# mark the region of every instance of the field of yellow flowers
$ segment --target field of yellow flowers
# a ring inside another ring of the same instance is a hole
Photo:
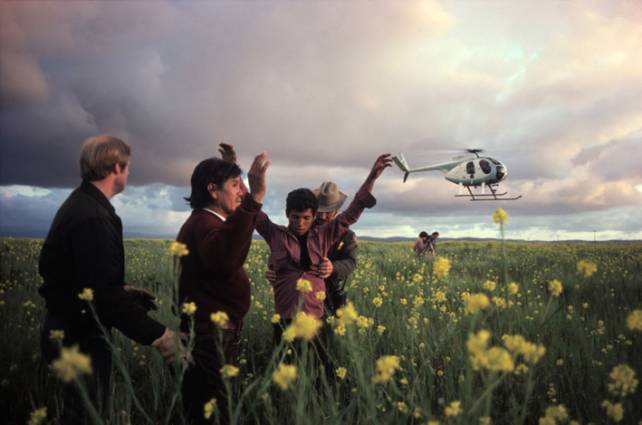
[[[291,340],[303,339],[302,348],[284,360],[290,346],[286,340],[275,351],[272,340],[273,294],[263,275],[269,252],[263,242],[254,241],[246,267],[253,285],[252,307],[246,319],[240,365],[224,367],[229,394],[227,407],[211,402],[204,406],[203,415],[216,422],[220,409],[228,409],[232,422],[271,424],[563,424],[642,423],[642,397],[638,383],[642,367],[642,244],[478,242],[441,242],[437,258],[415,259],[409,243],[360,243],[359,264],[348,286],[350,304],[325,324],[331,332],[330,351],[337,379],[325,379],[305,340],[314,335],[320,324],[301,316],[285,338]],[[0,238],[0,396],[2,423],[58,423],[60,379],[90,372],[81,355],[70,350],[55,370],[41,366],[39,351],[39,326],[44,306],[36,291],[41,282],[36,269],[41,240]],[[115,363],[111,405],[98,424],[183,424],[177,388],[181,370],[166,368],[157,352],[133,343],[115,332]],[[174,259],[169,252],[171,241],[126,240],[128,283],[150,289],[157,297],[162,308],[153,314],[163,322],[176,327],[180,310],[189,315],[198,305],[172,306],[175,281]]]

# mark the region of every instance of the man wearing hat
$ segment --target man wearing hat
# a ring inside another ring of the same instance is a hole
[[[325,307],[328,314],[333,314],[346,303],[345,283],[356,267],[357,249],[356,234],[349,229],[346,234],[331,247],[327,256],[329,260],[329,269],[325,276],[326,292]],[[322,183],[318,189],[312,190],[319,201],[319,206],[316,216],[316,220],[319,224],[331,221],[337,216],[338,212],[347,198],[346,194],[340,191],[334,182],[329,181]]]

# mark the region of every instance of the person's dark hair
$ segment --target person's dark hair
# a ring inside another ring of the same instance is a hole
[[[195,168],[191,177],[191,193],[189,197],[184,198],[190,205],[192,209],[199,208],[204,208],[212,203],[212,199],[208,190],[208,185],[213,184],[220,188],[229,178],[233,178],[243,174],[238,165],[218,158],[209,158],[200,162]]]
[[[432,233],[433,238],[434,237],[436,236],[438,237],[440,235],[438,231],[437,233],[436,231]]]
[[[286,203],[286,215],[289,215],[291,210],[302,212],[311,208],[313,216],[317,212],[319,204],[317,198],[311,190],[302,188],[291,191],[287,196]]]
[[[428,236],[427,232],[423,231],[419,234],[420,239],[421,238],[423,238],[428,237]]]

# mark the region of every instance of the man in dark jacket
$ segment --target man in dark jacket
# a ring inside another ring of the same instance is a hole
[[[107,135],[89,138],[82,147],[80,161],[82,184],[73,191],[57,212],[41,251],[39,262],[39,271],[44,281],[38,293],[45,299],[47,312],[41,329],[41,346],[44,359],[50,362],[59,356],[59,344],[52,337],[52,331],[64,331],[63,346],[78,345],[81,352],[90,356],[93,374],[87,381],[88,389],[94,403],[105,403],[109,388],[111,367],[111,352],[108,341],[111,327],[115,327],[128,337],[142,344],[155,346],[167,360],[173,360],[178,347],[172,331],[148,316],[147,312],[153,304],[152,295],[124,284],[124,253],[121,221],[108,199],[124,190],[128,180],[130,148],[124,141]],[[65,392],[64,424],[84,421],[82,404],[78,395],[71,386]],[[93,301],[80,300],[79,295],[86,288],[93,290]]]
[[[328,253],[328,263],[321,263],[318,268],[318,273],[325,277],[326,291],[325,307],[328,314],[334,315],[337,309],[343,307],[346,303],[345,283],[356,267],[357,253],[357,244],[355,232],[349,230],[344,236],[333,245]],[[315,219],[320,223],[330,221],[335,218],[346,199],[347,195],[340,191],[334,182],[323,182],[318,189],[313,190],[319,201],[319,206]]]

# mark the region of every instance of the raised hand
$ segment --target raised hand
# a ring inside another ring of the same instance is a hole
[[[270,162],[267,158],[267,153],[263,152],[255,157],[248,173],[248,180],[250,188],[250,194],[256,203],[261,203],[266,193],[266,171],[270,164]]]
[[[392,160],[390,154],[383,154],[378,157],[373,166],[369,174],[364,183],[365,188],[371,193],[373,188],[375,180],[380,177],[384,170],[392,165]]]
[[[219,145],[219,149],[218,149],[221,155],[221,157],[224,161],[232,163],[236,163],[237,159],[235,150],[233,145],[228,144],[224,143],[220,143]]]

